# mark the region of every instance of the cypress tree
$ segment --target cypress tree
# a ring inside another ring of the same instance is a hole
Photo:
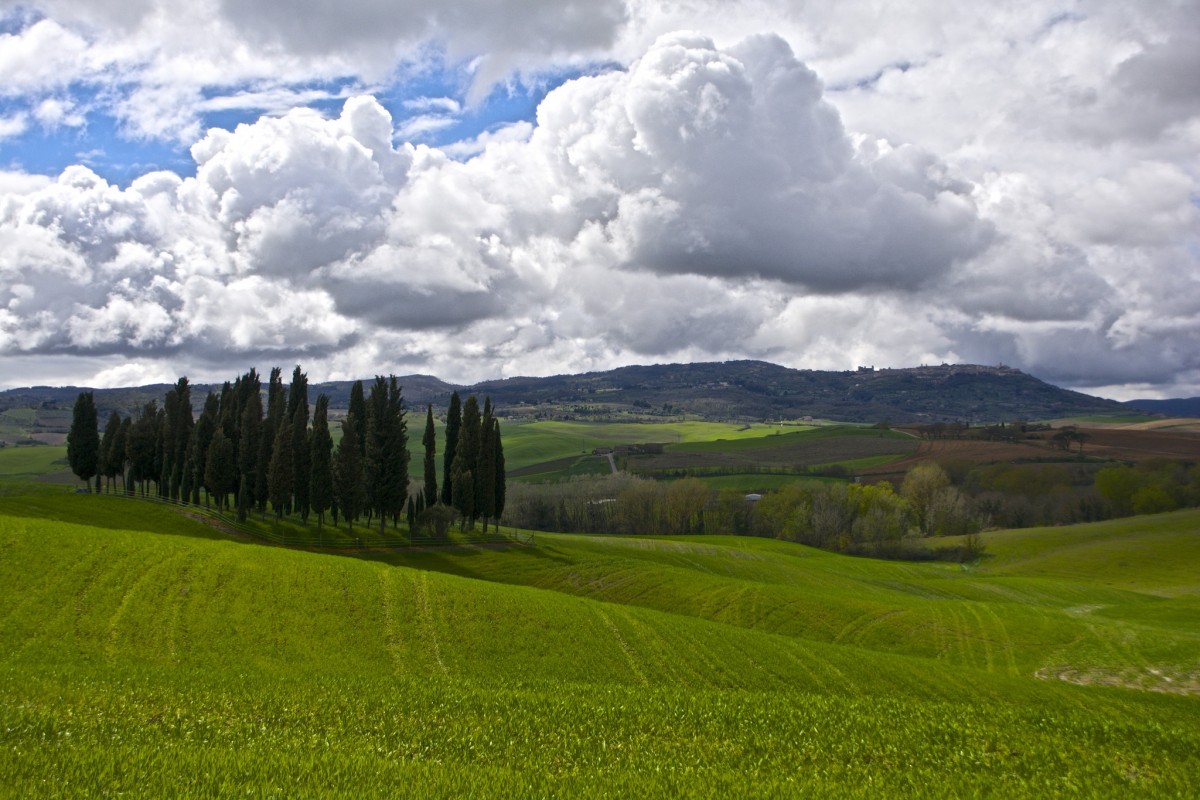
[[[291,423],[293,469],[293,493],[295,510],[306,523],[310,509],[311,471],[311,458],[308,428],[308,408],[306,402],[296,407]]]
[[[117,441],[114,445],[113,456],[120,464],[123,491],[127,494],[132,494],[132,488],[130,484],[130,467],[128,443],[132,434],[133,418],[130,416],[123,419]]]
[[[293,460],[292,447],[293,435],[291,427],[287,425],[281,425],[276,436],[269,471],[268,495],[277,519],[281,518],[289,509],[293,496]]]
[[[395,376],[385,379],[378,375],[367,398],[366,457],[364,464],[368,496],[371,509],[379,515],[381,533],[388,518],[396,518],[402,513],[408,492],[408,470],[407,433],[402,395]]]
[[[158,443],[159,415],[156,401],[151,399],[143,408],[139,417],[132,424],[126,440],[126,457],[130,464],[129,478],[132,483],[140,484],[143,496],[146,492],[146,480],[158,480],[155,473],[156,449]]]
[[[349,413],[342,423],[343,435],[336,452],[334,475],[334,492],[339,512],[346,520],[352,532],[354,519],[358,517],[367,501],[362,458],[358,448],[355,433],[357,426],[353,413]]]
[[[87,490],[91,490],[90,479],[98,474],[100,455],[100,440],[97,413],[92,392],[82,392],[78,396],[73,409],[73,419],[67,438],[67,447],[68,461],[72,470],[84,483]],[[97,480],[97,491],[99,491],[99,480]]]
[[[164,463],[163,459],[164,451],[164,441],[166,433],[166,410],[160,407],[153,420],[153,436],[151,478],[156,483],[156,491],[159,496],[166,496],[166,487],[163,478]]]
[[[306,420],[309,413],[307,387],[308,383],[306,373],[301,372],[301,368],[298,364],[294,369],[288,391],[286,414],[288,420],[292,420],[298,407],[303,407]]]
[[[207,452],[204,479],[206,488],[210,496],[215,496],[218,510],[226,509],[228,494],[233,490],[237,476],[236,457],[233,445],[221,428],[217,428]]]
[[[180,497],[184,468],[189,442],[194,424],[189,383],[187,377],[181,377],[172,389],[167,392],[164,404],[162,448],[162,489],[160,493],[172,499],[189,499]]]
[[[438,497],[436,458],[436,435],[431,403],[427,408],[427,416],[423,438],[424,452],[423,472],[424,484],[423,496],[426,507],[437,503]]]
[[[466,531],[468,520],[474,520],[474,492],[471,472],[466,467],[465,460],[460,453],[456,458],[452,472],[452,484],[454,488],[454,495],[452,499],[453,508],[457,510],[461,517],[461,529]]]
[[[174,498],[171,494],[172,488],[178,488],[177,478],[174,474],[175,458],[174,443],[175,445],[174,427],[177,422],[179,402],[178,392],[173,388],[166,393],[164,400],[161,434],[157,445],[160,449],[159,460],[162,478],[160,485],[160,496]]]
[[[463,527],[473,527],[477,515],[475,485],[477,479],[481,432],[481,423],[477,398],[472,395],[464,402],[454,462],[460,466],[452,470],[452,481],[466,480],[466,485],[453,487],[453,504],[463,517]]]
[[[328,396],[320,394],[316,401],[310,440],[310,484],[309,501],[312,509],[318,515],[318,528],[323,527],[324,514],[331,506],[333,494],[332,440],[328,425]]]
[[[483,530],[486,534],[489,520],[494,514],[495,466],[495,455],[493,439],[494,431],[494,420],[490,398],[485,398],[484,407],[480,429],[480,441],[477,465],[475,472],[475,507],[476,515],[483,520]]]
[[[347,416],[352,416],[354,420],[353,432],[355,441],[359,449],[360,457],[365,458],[366,454],[366,428],[368,415],[363,384],[359,379],[352,385]]]
[[[286,400],[279,366],[271,369],[268,386],[267,411],[260,437],[255,487],[255,497],[260,514],[265,514],[269,491],[269,471],[276,436],[285,412]]]
[[[294,369],[288,395],[286,418],[291,428],[292,436],[291,449],[292,457],[293,495],[295,511],[306,521],[309,513],[310,463],[308,440],[308,423],[309,419],[308,384],[307,376],[298,365]]]
[[[235,465],[236,463],[236,446],[238,439],[239,411],[238,404],[238,392],[230,382],[226,381],[223,385],[220,396],[220,404],[218,417],[219,425],[226,437],[235,448]]]
[[[452,393],[448,409],[446,421],[442,492],[442,503],[448,506],[453,506],[452,471],[457,452],[457,445],[459,433],[461,426],[461,402],[457,391]]]
[[[192,502],[198,505],[200,489],[207,486],[205,478],[208,451],[219,424],[219,396],[211,390],[207,395],[204,407],[192,431],[193,444],[190,446],[193,462],[192,490],[193,494]],[[206,494],[205,502],[207,507],[209,498]]]
[[[241,402],[242,406],[238,454],[239,482],[237,513],[239,521],[245,521],[250,508],[255,505],[257,497],[256,492],[258,481],[257,477],[263,425],[263,413],[261,391],[261,381],[255,370],[251,369],[243,378],[242,385],[245,390]]]
[[[98,468],[100,476],[106,479],[110,489],[113,487],[116,475],[123,465],[123,444],[120,451],[116,450],[119,443],[122,421],[119,413],[114,410],[111,414],[105,428],[100,448],[100,455]]]
[[[505,506],[506,488],[505,463],[499,421],[494,419],[493,447],[495,456],[494,477],[495,481],[493,494],[494,502],[493,514],[498,527]]]

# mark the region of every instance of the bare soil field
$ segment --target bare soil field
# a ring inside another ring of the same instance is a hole
[[[1136,427],[1124,428],[1096,427],[1084,429],[1089,438],[1084,444],[1084,454],[1122,460],[1139,461],[1157,458],[1165,458],[1175,460],[1200,461],[1200,434],[1174,429],[1147,430]]]

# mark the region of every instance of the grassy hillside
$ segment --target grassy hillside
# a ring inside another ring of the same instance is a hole
[[[1200,705],[1193,682],[1200,648],[1183,570],[1199,568],[1197,550],[1178,547],[1200,521],[1195,515],[1167,515],[1144,527],[1092,526],[1065,540],[1030,531],[994,546],[996,558],[975,570],[848,558],[776,541],[722,537],[682,540],[537,535],[534,547],[342,557],[238,543],[159,507],[63,494],[56,500],[0,497],[0,775],[0,796],[256,796],[395,797],[862,796],[1187,796],[1200,781]],[[1156,571],[1153,558],[1138,562],[1136,585],[1104,585],[1114,574],[1100,559],[1076,574],[1063,567],[1080,547],[1147,552],[1180,564]],[[1084,679],[1104,665],[1167,674],[1177,684]],[[1074,685],[1122,682],[1142,690]]]

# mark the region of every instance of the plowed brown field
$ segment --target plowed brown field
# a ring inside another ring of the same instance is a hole
[[[1052,446],[1049,439],[1054,432],[1046,432],[1043,439],[1029,439],[1014,443],[963,439],[922,440],[914,453],[902,460],[858,471],[869,479],[885,479],[900,474],[921,461],[951,462],[993,463],[1048,459],[1068,455]],[[1161,458],[1179,461],[1200,462],[1200,434],[1176,431],[1097,427],[1081,429],[1088,437],[1083,446],[1083,455],[1096,458],[1135,462]],[[1071,452],[1078,453],[1078,445],[1074,445]]]

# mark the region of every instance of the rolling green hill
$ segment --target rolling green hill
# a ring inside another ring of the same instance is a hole
[[[226,539],[201,523],[134,500],[63,494],[54,501],[0,496],[0,796],[630,797],[637,796],[1182,797],[1200,785],[1195,584],[1199,515],[1192,512],[1078,528],[991,534],[994,558],[973,569],[850,558],[777,541],[723,537],[643,539],[536,534],[534,546],[346,557],[268,547]]]

